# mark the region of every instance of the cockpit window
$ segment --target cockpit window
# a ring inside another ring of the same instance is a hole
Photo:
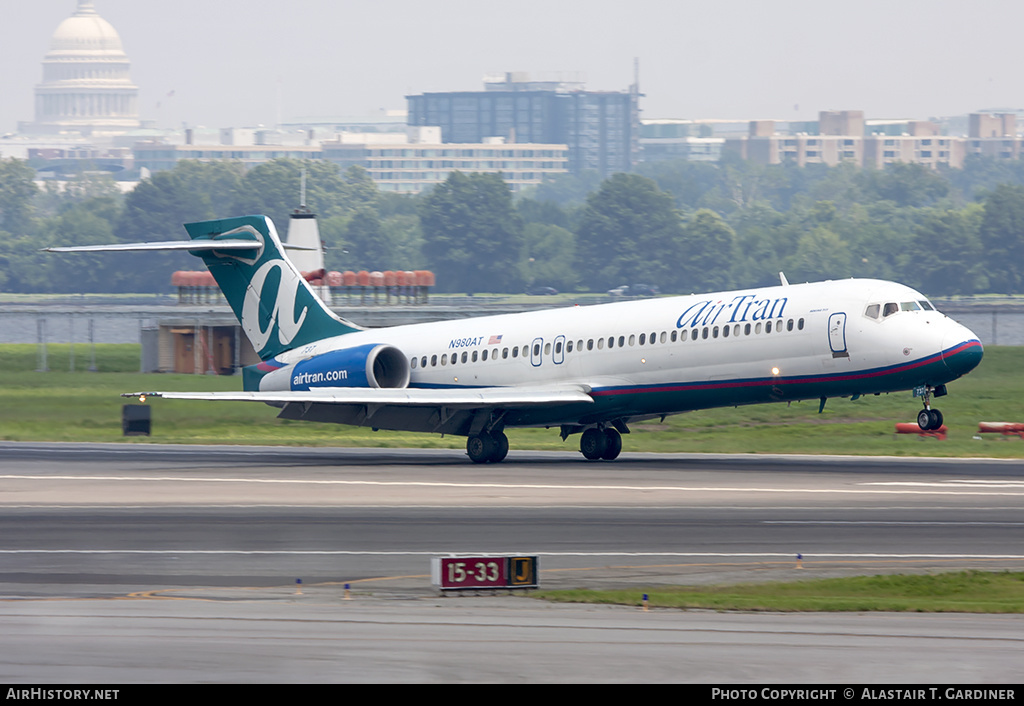
[[[903,302],[899,305],[902,311],[915,311],[921,308],[917,302],[911,301],[909,302]]]
[[[922,300],[918,302],[920,304],[921,308],[927,311],[934,311],[934,307],[926,300]]]
[[[884,305],[883,313],[883,317],[887,317],[898,312],[899,308],[895,302],[889,302]]]
[[[865,311],[865,315],[869,318],[876,319],[879,317],[880,311],[880,304],[871,304],[867,306]]]

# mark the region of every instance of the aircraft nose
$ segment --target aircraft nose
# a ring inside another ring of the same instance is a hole
[[[965,375],[979,365],[983,357],[984,352],[982,344],[976,335],[969,329],[955,322],[950,322],[950,326],[943,337],[942,354],[942,359],[947,368],[957,377]]]

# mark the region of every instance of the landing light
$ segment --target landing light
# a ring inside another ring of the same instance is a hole
[[[146,400],[146,395],[139,395],[139,401],[140,403],[144,403]]]
[[[780,372],[780,371],[778,367],[773,367],[771,370],[773,376],[778,376]]]
[[[644,364],[646,363],[646,359],[645,358],[641,358],[641,363]]]

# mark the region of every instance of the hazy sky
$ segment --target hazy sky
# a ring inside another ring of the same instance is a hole
[[[161,125],[250,126],[303,116],[360,116],[386,109],[406,109],[406,94],[430,91],[481,90],[483,74],[508,71],[579,73],[594,90],[625,90],[632,81],[634,56],[640,60],[641,117],[814,119],[824,109],[863,109],[867,118],[945,116],[985,109],[1024,107],[1024,87],[1019,60],[1024,27],[1024,4],[1018,0],[733,0],[517,0],[513,2],[469,0],[94,0],[96,10],[118,30],[132,65],[132,79],[140,88],[140,115]],[[0,0],[4,20],[0,49],[0,134],[34,118],[34,86],[41,81],[41,62],[56,26],[76,9],[76,0]]]

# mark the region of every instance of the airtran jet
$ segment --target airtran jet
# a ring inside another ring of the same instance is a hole
[[[248,216],[185,224],[190,241],[54,248],[58,252],[113,250],[188,250],[206,263],[262,362],[243,369],[243,392],[127,392],[125,396],[262,402],[280,408],[279,418],[466,436],[468,456],[476,463],[501,462],[508,452],[507,427],[558,427],[563,440],[579,432],[581,453],[590,460],[615,460],[631,423],[697,409],[799,400],[820,400],[911,390],[924,401],[917,420],[922,430],[940,428],[944,419],[930,401],[946,394],[946,385],[978,366],[984,349],[974,333],[936,310],[922,293],[893,282],[858,279],[789,285],[783,275],[779,286],[370,329],[363,328],[336,315],[321,301],[287,256],[272,221],[264,216]]]

